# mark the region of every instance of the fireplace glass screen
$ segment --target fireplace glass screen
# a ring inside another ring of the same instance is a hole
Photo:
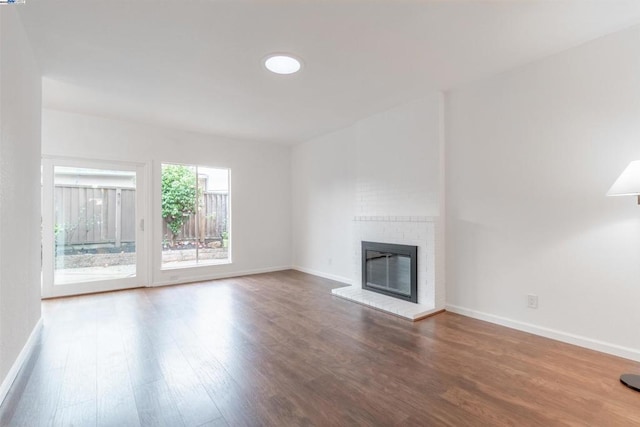
[[[363,279],[362,288],[409,301],[417,302],[417,247],[413,246],[368,242],[362,241],[362,267]]]
[[[372,251],[367,251],[366,257],[367,279],[367,286],[394,292],[407,296],[411,296],[410,269],[410,265],[411,261],[410,256],[386,252]]]

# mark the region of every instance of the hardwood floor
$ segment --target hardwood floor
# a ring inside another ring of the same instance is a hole
[[[38,344],[0,410],[0,426],[193,426],[290,425],[525,426],[582,425],[605,426],[640,425],[640,395],[618,383],[620,372],[640,372],[640,364],[449,313],[445,313],[413,323],[332,296],[329,290],[342,284],[293,271],[288,271],[188,285],[143,289],[53,300],[43,302],[44,329]]]

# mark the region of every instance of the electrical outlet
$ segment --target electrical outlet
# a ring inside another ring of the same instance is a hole
[[[537,309],[538,307],[538,296],[536,295],[531,295],[531,294],[527,296],[527,304],[528,308]]]
[[[328,258],[328,265],[332,265],[332,258]]]

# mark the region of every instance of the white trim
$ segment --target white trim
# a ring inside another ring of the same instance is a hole
[[[434,244],[435,244],[434,260],[435,278],[434,276],[435,288],[434,302],[436,307],[441,307],[445,305],[446,299],[446,257],[447,251],[446,242],[447,234],[446,230],[447,226],[447,182],[446,178],[447,174],[446,162],[447,148],[447,102],[448,98],[445,92],[439,90],[438,97],[438,114],[439,130],[438,134],[439,158],[438,168],[439,168],[438,200],[439,208],[439,216],[435,226]]]
[[[179,261],[174,265],[163,267],[161,267],[160,272],[169,272],[178,270],[198,269],[202,269],[214,266],[221,266],[234,265],[228,257],[224,259],[209,259],[202,262],[196,264],[195,261]],[[193,265],[189,263],[194,262]],[[215,262],[220,261],[222,262]]]
[[[447,304],[446,310],[455,313],[522,331],[570,344],[613,355],[636,361],[640,361],[640,350],[621,346],[561,331],[511,319],[478,311],[463,307]]]
[[[93,286],[91,287],[85,287],[79,289],[75,288],[75,284],[54,285],[53,289],[45,288],[43,286],[41,298],[44,300],[69,296],[76,296],[93,294],[106,292],[126,290],[135,289],[144,287],[144,285],[140,284],[133,280],[137,277],[132,278],[122,279],[127,281],[121,284],[115,286],[109,281],[82,282]],[[68,290],[70,286],[73,290]]]
[[[195,276],[184,276],[176,280],[170,280],[155,282],[147,287],[157,287],[206,281],[220,279],[238,277],[287,270],[293,269],[291,266],[280,266],[278,267],[269,267],[265,268],[232,272],[228,272]]]
[[[352,284],[352,280],[341,276],[323,272],[299,266],[292,266],[291,268],[294,270],[320,277],[350,285]]]
[[[42,160],[49,160],[55,162],[61,161],[62,162],[72,162],[81,165],[77,167],[83,167],[82,164],[89,163],[94,163],[98,162],[104,164],[116,166],[128,165],[130,167],[134,168],[140,166],[147,166],[149,162],[140,161],[136,162],[134,161],[130,161],[120,160],[112,158],[99,158],[101,159],[86,157],[68,156],[58,155],[54,155],[42,154],[41,157]]]
[[[42,318],[40,318],[34,327],[28,339],[0,386],[0,403],[1,405],[7,396],[20,370],[31,354],[33,350],[36,339],[42,328],[43,322]]]
[[[357,222],[364,221],[390,222],[434,222],[439,218],[431,216],[354,216],[353,221]]]

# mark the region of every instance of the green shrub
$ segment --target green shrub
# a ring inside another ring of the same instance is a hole
[[[172,242],[181,229],[190,214],[194,213],[196,208],[196,176],[195,171],[186,166],[178,165],[163,165],[162,172],[162,216],[167,223],[169,229],[173,235]]]

